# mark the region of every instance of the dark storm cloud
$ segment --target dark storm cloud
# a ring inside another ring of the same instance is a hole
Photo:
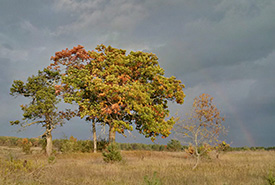
[[[49,64],[49,58],[57,51],[75,46],[79,44],[84,45],[86,49],[91,50],[101,43],[128,50],[139,50],[153,52],[159,57],[159,63],[165,70],[167,76],[173,75],[182,80],[186,87],[185,91],[186,95],[185,103],[182,107],[171,104],[172,115],[178,108],[185,112],[190,108],[194,97],[204,93],[210,93],[214,98],[215,102],[227,117],[226,124],[230,126],[228,141],[233,141],[235,146],[242,145],[271,145],[275,138],[271,133],[274,129],[275,91],[274,77],[275,45],[275,25],[274,21],[275,11],[275,1],[271,0],[232,0],[228,1],[214,0],[176,0],[170,1],[158,0],[142,1],[132,0],[128,1],[124,0],[111,1],[107,0],[52,0],[48,1],[5,1],[0,4],[0,63],[1,101],[4,100],[1,106],[1,117],[6,124],[11,118],[19,119],[21,114],[19,105],[25,100],[11,98],[8,93],[12,81],[16,79],[24,80],[28,77]],[[56,137],[62,137],[64,132],[78,136],[88,135],[85,122],[76,120],[55,131]],[[1,126],[0,136],[15,132],[4,124]],[[79,123],[85,125],[77,130]],[[137,141],[142,141],[142,137],[138,136]],[[258,115],[254,120],[252,115]],[[117,137],[122,141],[123,137]],[[26,131],[26,135],[31,133]]]
[[[178,74],[187,73],[205,68],[222,65],[232,65],[247,61],[253,61],[265,57],[273,51],[275,46],[274,39],[275,25],[272,20],[275,13],[274,10],[275,2],[271,1],[264,6],[260,6],[261,3],[246,1],[241,1],[245,3],[234,3],[236,4],[226,3],[216,4],[212,10],[217,13],[218,19],[214,20],[205,16],[183,23],[181,29],[176,29],[178,34],[171,34],[171,41],[156,51],[164,61],[169,61],[166,68]],[[175,20],[175,25],[181,21],[179,20]],[[168,48],[174,48],[169,50]]]
[[[1,94],[0,98],[1,102],[2,100],[3,102],[6,97],[7,96],[3,96],[9,92],[9,89],[7,87],[9,86],[9,82],[11,78],[9,77],[11,77],[10,72],[10,66],[9,59],[7,58],[0,58],[0,85],[1,89],[0,90]]]

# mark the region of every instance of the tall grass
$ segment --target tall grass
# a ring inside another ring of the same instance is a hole
[[[32,154],[26,155],[19,149],[10,151],[4,150],[0,146],[0,184],[5,184],[4,182],[11,184],[58,184],[62,185],[77,184],[129,184],[133,185],[148,184],[186,184],[190,185],[195,184],[211,184],[215,185],[224,184],[243,184],[256,185],[269,183],[267,178],[270,173],[274,174],[275,170],[275,151],[250,151],[230,152],[222,153],[219,159],[205,159],[196,170],[192,170],[194,159],[190,158],[183,152],[135,151],[122,151],[123,161],[119,163],[109,164],[104,162],[101,153],[78,153],[56,154],[54,163],[49,163],[47,156],[40,154]],[[25,159],[30,166],[26,170],[24,164]],[[11,152],[13,157],[17,162],[13,164],[11,161]],[[11,171],[15,169],[13,165],[19,165],[17,172]]]

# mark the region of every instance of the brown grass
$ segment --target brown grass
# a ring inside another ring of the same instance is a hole
[[[161,182],[163,184],[201,184],[199,185],[208,184],[220,185],[229,184],[244,184],[251,185],[268,184],[266,178],[271,171],[275,176],[275,151],[254,151],[228,152],[220,155],[220,159],[204,159],[195,171],[191,169],[194,162],[192,158],[186,158],[186,154],[182,152],[167,152],[133,151],[122,151],[123,161],[119,163],[108,164],[103,161],[101,153],[94,154],[90,153],[57,154],[54,163],[48,163],[48,158],[42,154],[25,155],[16,148],[6,148],[0,147],[0,184],[58,184],[62,185],[79,184],[129,184],[138,185],[146,183],[143,177],[148,176],[149,181]],[[14,168],[16,162],[10,162],[12,155],[14,160],[21,164],[20,169]],[[29,166],[22,166],[26,159]],[[152,177],[155,171],[157,176]]]

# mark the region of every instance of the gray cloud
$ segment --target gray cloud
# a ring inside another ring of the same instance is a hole
[[[271,1],[264,6],[260,6],[256,2],[252,3],[249,1],[243,1],[243,3],[228,3],[217,4],[213,11],[217,11],[217,16],[220,16],[216,21],[207,17],[201,17],[189,22],[184,23],[181,29],[177,29],[182,33],[173,34],[173,39],[157,51],[165,61],[170,61],[168,67],[166,68],[178,74],[178,68],[180,73],[187,73],[209,67],[223,65],[231,65],[253,60],[257,60],[263,57],[265,57],[273,51],[275,46],[273,41],[274,37],[275,25],[271,23],[274,12],[275,3]],[[167,48],[176,48],[167,52]],[[240,4],[244,6],[239,7]],[[256,10],[254,11],[253,6]]]

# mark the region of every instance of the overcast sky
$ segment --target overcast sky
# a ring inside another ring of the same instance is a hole
[[[129,51],[138,50],[155,53],[159,58],[160,66],[165,69],[166,76],[175,76],[185,84],[185,103],[181,106],[170,104],[171,114],[178,110],[182,113],[189,110],[194,98],[203,93],[208,93],[214,97],[214,102],[222,111],[226,118],[225,124],[229,131],[226,140],[234,146],[275,146],[275,20],[275,0],[269,0],[147,0],[50,0],[46,1],[38,0],[0,0],[0,102],[0,135],[5,136],[36,137],[44,132],[40,127],[31,127],[17,134],[18,127],[9,126],[9,121],[19,119],[23,116],[19,105],[27,102],[22,98],[9,96],[9,90],[13,81],[17,79],[24,80],[50,64],[50,58],[55,52],[81,44],[88,50],[92,50],[101,43]],[[60,138],[72,135],[80,139],[91,139],[90,125],[82,120],[74,119],[54,132],[54,138]],[[125,139],[122,135],[117,137],[117,142],[140,142],[151,143],[150,139],[146,139],[135,133]],[[170,136],[167,140],[157,139],[157,143],[165,143],[174,137]]]

